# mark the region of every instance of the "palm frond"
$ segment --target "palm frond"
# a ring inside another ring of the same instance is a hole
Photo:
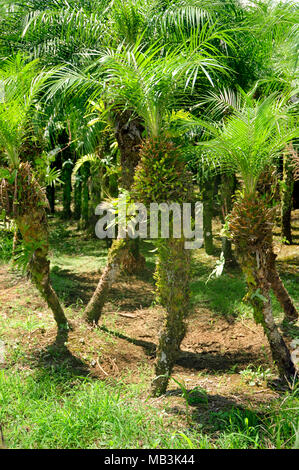
[[[256,101],[248,94],[235,109],[230,101],[230,115],[223,120],[222,125],[213,123],[208,121],[198,120],[198,125],[204,127],[210,135],[210,139],[199,144],[205,151],[207,158],[216,158],[222,169],[235,172],[240,174],[244,185],[244,190],[248,193],[255,191],[258,180],[265,168],[281,155],[287,143],[299,137],[299,130],[294,116],[290,113],[287,104],[288,96],[280,98],[275,94],[260,100]]]
[[[3,98],[0,104],[0,147],[7,157],[11,166],[17,167],[19,160],[19,151],[22,144],[26,139],[30,132],[30,121],[33,117],[28,114],[36,112],[35,101],[39,94],[44,88],[47,81],[51,75],[50,71],[42,71],[38,74],[38,62],[34,61],[26,63],[25,59],[18,53],[16,56],[5,61],[0,71],[0,79],[2,83],[2,88]]]

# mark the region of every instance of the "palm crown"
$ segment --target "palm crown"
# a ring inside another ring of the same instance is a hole
[[[292,105],[288,104],[288,95],[278,99],[276,93],[262,100],[254,100],[251,93],[247,94],[243,93],[235,100],[227,101],[228,94],[217,99],[213,97],[215,108],[223,107],[230,115],[224,119],[222,125],[205,122],[200,123],[207,131],[211,138],[201,144],[205,148],[207,156],[223,170],[233,171],[239,174],[243,182],[244,193],[251,194],[255,192],[258,180],[265,169],[270,164],[280,155],[287,143],[298,137],[298,129],[295,123],[295,117],[292,111]]]
[[[37,96],[42,89],[49,75],[49,72],[44,72],[38,73],[38,61],[34,60],[26,64],[24,59],[19,55],[11,59],[7,59],[0,70],[1,95],[0,110],[0,148],[4,153],[8,161],[9,165],[16,168],[19,163],[19,154],[21,145],[27,137],[30,127],[30,120],[29,115],[33,109]]]
[[[124,43],[115,48],[108,47],[98,52],[98,56],[84,72],[63,68],[55,74],[53,86],[50,97],[66,87],[79,90],[79,94],[88,93],[90,101],[94,102],[104,98],[105,102],[111,105],[116,109],[129,109],[137,114],[144,122],[149,133],[153,136],[157,136],[163,127],[163,121],[168,111],[172,109],[181,100],[177,99],[183,96],[187,88],[193,89],[198,76],[212,83],[215,70],[225,74],[227,70],[221,60],[223,54],[211,43],[216,39],[226,38],[226,34],[212,28],[201,35],[188,38],[182,45],[169,48],[166,53],[163,46],[156,43],[146,49],[142,44],[142,36],[140,36],[134,46],[129,46]]]

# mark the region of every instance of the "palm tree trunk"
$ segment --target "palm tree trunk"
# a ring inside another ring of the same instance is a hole
[[[281,225],[282,235],[283,241],[289,243],[287,244],[292,244],[291,222],[292,200],[292,196],[294,187],[293,166],[290,160],[289,154],[285,154],[283,157],[283,178],[281,188]]]
[[[212,228],[213,212],[214,210],[213,205],[215,178],[210,178],[207,180],[205,180],[203,187],[203,226],[204,246],[205,250],[208,255],[212,255],[214,252],[213,237]]]
[[[58,298],[57,295],[51,285],[50,280],[50,263],[47,258],[48,254],[48,247],[46,243],[45,245],[40,248],[36,249],[32,257],[29,267],[29,272],[32,279],[37,288],[46,301],[49,307],[52,311],[56,322],[58,327],[59,328],[67,326],[68,323]],[[23,218],[21,225],[23,224],[24,220]]]
[[[76,220],[80,220],[81,216],[82,195],[82,179],[81,175],[80,170],[76,173],[75,179],[74,190],[74,219]]]
[[[82,165],[81,169],[82,181],[82,195],[81,210],[81,214],[80,227],[84,229],[88,228],[89,210],[89,192],[88,181],[90,174],[90,166],[89,162],[87,162]]]
[[[225,223],[225,220],[228,214],[231,212],[233,203],[232,202],[232,197],[234,193],[235,187],[235,175],[227,173],[221,173],[221,189],[220,187],[221,194],[221,200],[222,208],[221,217],[222,223]],[[222,236],[221,239],[222,246],[222,250],[225,261],[225,265],[236,266],[237,262],[233,253],[231,240],[225,236]]]
[[[139,251],[139,239],[134,240],[127,238],[126,239],[114,240],[108,252],[108,260],[97,287],[93,295],[84,312],[84,317],[87,322],[96,324],[99,320],[105,303],[112,285],[118,275],[123,268],[127,273],[132,273],[142,269],[146,261]],[[121,186],[125,189],[130,190],[134,179],[135,169],[139,161],[139,148],[141,144],[141,135],[144,128],[137,119],[131,119],[131,113],[127,111],[122,113],[116,113],[115,118],[116,125],[115,136],[119,147],[121,159]]]
[[[158,249],[158,259],[155,276],[156,283],[157,299],[165,310],[165,318],[164,325],[160,333],[155,366],[155,377],[152,383],[152,394],[156,396],[165,393],[171,373],[186,331],[185,320],[189,310],[190,251],[185,249],[185,241],[183,236],[175,238],[173,226],[173,214],[169,219],[169,238],[162,237],[155,242]],[[194,199],[192,178],[180,156],[179,149],[166,137],[159,136],[151,138],[144,142],[141,152],[141,159],[135,174],[135,179],[133,189],[133,194],[136,200],[143,202],[149,209],[153,201],[159,203],[167,201],[176,203],[182,208],[182,203],[191,203]]]
[[[55,212],[55,187],[53,184],[49,186],[47,186],[46,191],[48,202],[49,202],[50,214],[54,214]]]
[[[268,339],[273,359],[277,366],[279,373],[281,379],[288,384],[292,383],[296,375],[296,371],[289,351],[274,321],[270,298],[270,294],[271,284],[270,279],[275,257],[271,256],[273,252],[273,237],[272,233],[273,221],[273,209],[267,207],[264,201],[253,193],[252,195],[241,197],[235,202],[231,217],[229,228],[233,236],[238,255],[240,259],[240,264],[245,275],[248,288],[248,293],[245,297],[252,306],[256,323],[261,324]]]
[[[296,370],[289,351],[284,341],[282,336],[279,332],[274,320],[272,310],[270,296],[270,290],[271,286],[268,280],[268,255],[263,251],[258,250],[250,255],[244,256],[242,262],[243,268],[249,289],[246,297],[252,305],[256,322],[261,324],[269,342],[273,360],[277,367],[281,379],[288,384],[292,384],[296,374]]]
[[[57,296],[50,283],[50,263],[48,259],[49,246],[48,237],[48,227],[46,215],[46,211],[47,201],[46,196],[32,175],[31,169],[29,163],[20,163],[14,185],[2,182],[1,200],[3,205],[3,195],[5,193],[6,207],[9,208],[22,237],[22,243],[26,252],[31,255],[27,268],[32,280],[42,295],[53,312],[54,318],[59,328],[67,326],[67,321]],[[13,199],[13,206],[7,203]]]
[[[189,250],[184,249],[184,240],[172,239],[167,239],[158,247],[158,261],[156,273],[158,296],[162,306],[165,308],[165,317],[164,324],[159,336],[155,366],[155,377],[152,383],[152,395],[158,396],[166,392],[169,380],[176,360],[180,351],[180,346],[186,332],[185,319],[187,315],[189,307],[189,287],[190,265],[190,257]]]
[[[120,153],[121,171],[120,186],[128,191],[131,189],[134,179],[135,169],[139,162],[140,158],[139,153],[142,140],[142,134],[144,130],[144,127],[138,118],[132,118],[132,114],[129,110],[121,113],[115,113],[114,119],[116,123],[115,130],[115,135]],[[128,241],[128,248],[127,272],[130,273],[138,272],[145,262],[144,258],[140,253],[139,247],[140,241],[138,239]]]
[[[298,317],[298,313],[291,298],[288,293],[277,271],[275,263],[276,256],[271,250],[268,255],[267,266],[268,280],[270,283],[274,293],[284,311],[285,316],[284,320],[289,322],[293,322],[297,321]]]
[[[108,260],[97,287],[84,312],[84,318],[88,323],[95,324],[99,321],[104,306],[112,285],[121,269],[123,259],[127,253],[127,239],[118,239],[113,241],[112,245],[108,253]]]
[[[139,152],[142,141],[142,135],[144,128],[139,119],[135,118],[132,118],[132,114],[129,110],[124,112],[115,113],[114,119],[116,124],[115,129],[115,135],[120,153],[121,171],[121,177],[120,186],[125,189],[130,190],[134,180],[135,169],[139,162]]]
[[[90,196],[89,209],[88,232],[95,237],[95,228],[97,220],[97,216],[95,214],[95,210],[98,205],[101,201],[102,187],[102,183],[101,176],[99,171],[91,171],[90,177],[89,192]]]

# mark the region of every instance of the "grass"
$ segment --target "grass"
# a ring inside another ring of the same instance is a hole
[[[0,263],[4,263],[9,261],[11,257],[13,246],[13,231],[9,229],[5,229],[4,227],[0,225]]]
[[[299,412],[299,396],[298,389],[286,395],[283,400],[276,401],[258,411],[233,408],[227,411],[210,412],[206,430],[195,424],[184,430],[173,417],[165,415],[161,411],[140,398],[138,388],[126,385],[121,381],[108,383],[74,375],[63,367],[14,373],[13,371],[0,371],[0,421],[5,432],[6,443],[11,448],[104,448],[110,449],[125,448],[179,449],[186,448],[232,448],[236,449],[251,448],[298,448]]]
[[[58,224],[56,220],[52,221],[50,234],[51,256],[51,266],[58,272],[71,270],[76,273],[81,273],[86,272],[86,267],[89,272],[99,272],[105,264],[107,254],[106,243],[93,237],[88,237],[83,233],[74,230],[68,229],[60,222]]]
[[[62,369],[38,371],[33,376],[24,372],[17,374],[0,371],[0,421],[3,425],[10,448],[186,448],[187,441],[173,429],[169,432],[167,424],[158,411],[140,400],[134,391],[120,383],[111,384],[82,377],[74,377]],[[196,444],[196,437],[191,441]]]
[[[245,294],[245,283],[242,277],[233,278],[227,274],[223,274],[220,278],[212,279],[206,283],[207,278],[211,271],[212,270],[207,266],[202,270],[202,274],[192,282],[191,289],[193,296],[193,303],[207,306],[217,314],[223,316],[231,316],[238,317],[243,314],[250,314],[251,308],[243,303],[242,300]]]
[[[229,317],[242,318],[252,316],[252,308],[247,304],[242,301],[246,293],[246,284],[241,271],[235,269],[228,272],[224,272],[220,277],[207,280],[214,267],[216,258],[214,257],[207,257],[203,250],[199,250],[196,254],[193,272],[193,281],[191,285],[192,299],[194,305],[198,304],[208,306],[217,315]],[[281,276],[283,283],[293,300],[295,305],[299,305],[299,292],[298,287],[299,277],[299,273],[289,273],[283,272]],[[273,313],[276,318],[281,317],[281,307],[278,301],[271,291],[271,300],[273,309]]]
[[[233,408],[228,411],[220,411],[216,413],[211,413],[210,419],[211,425],[211,429],[219,433],[218,443],[219,447],[231,449],[246,448],[266,449],[271,448],[281,449],[286,448],[299,448],[298,436],[299,434],[299,391],[297,387],[293,392],[286,394],[282,400],[278,400],[268,405],[264,405],[260,410],[256,411],[250,409],[244,410]]]

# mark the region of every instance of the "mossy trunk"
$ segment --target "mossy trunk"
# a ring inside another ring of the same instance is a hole
[[[175,238],[174,231],[174,212],[169,218],[169,238],[160,237],[155,243],[158,249],[158,261],[155,275],[157,298],[165,310],[165,316],[164,325],[160,333],[157,350],[157,355],[155,365],[155,377],[152,383],[152,394],[156,396],[165,393],[173,367],[179,352],[181,343],[186,333],[185,319],[189,310],[190,250],[185,250],[185,241],[181,232],[181,238]],[[176,203],[181,210],[183,203],[190,203],[194,201],[192,177],[187,170],[184,162],[181,158],[179,150],[167,136],[159,136],[147,140],[141,148],[141,159],[135,174],[133,190],[133,195],[136,200],[141,201],[149,209],[152,202],[163,203]]]
[[[102,274],[96,289],[84,312],[84,319],[90,323],[98,323],[111,288],[118,274],[123,270],[129,273],[133,273],[142,269],[146,260],[139,252],[139,239],[134,240],[127,238],[125,239],[117,239],[113,241],[111,246],[108,251],[108,258],[106,266]],[[141,134],[144,129],[138,120],[132,119],[131,113],[129,111],[121,113],[115,113],[114,119],[116,124],[115,129],[115,135],[119,148],[121,160],[121,181],[120,186],[126,190],[130,190],[134,178],[135,168],[139,160],[139,148],[141,144]],[[118,186],[118,181],[114,178],[111,182],[114,191]]]
[[[235,175],[228,173],[223,173],[221,176],[221,185],[220,189],[221,195],[221,219],[222,223],[225,223],[225,220],[228,214],[231,212],[233,203],[232,202],[232,198],[234,194],[235,190]],[[230,239],[223,235],[221,238],[222,247],[222,251],[224,256],[225,261],[225,265],[236,266],[237,262],[233,253],[232,248],[232,243]]]
[[[32,256],[29,266],[29,272],[32,280],[52,311],[58,328],[66,327],[68,323],[58,298],[56,293],[52,287],[50,280],[50,262],[48,259],[48,254],[49,248],[46,240],[42,240],[46,243],[40,245],[40,247],[35,250]],[[24,240],[25,241],[27,237],[27,232],[26,228],[22,232],[22,227],[29,227],[28,226],[28,218],[26,221],[26,217],[22,217],[22,221],[17,221]],[[43,231],[39,229],[39,233],[36,232],[35,241],[39,241]],[[32,219],[38,220],[38,212],[32,216]],[[32,243],[32,236],[30,235],[28,239]]]
[[[160,242],[158,249],[158,262],[156,271],[156,275],[158,299],[165,310],[165,315],[164,324],[159,336],[155,366],[155,377],[152,383],[152,395],[158,396],[166,392],[169,380],[176,360],[179,354],[181,342],[184,338],[186,331],[185,319],[188,313],[189,307],[189,288],[190,266],[190,252],[184,248],[184,240],[174,239],[168,239]]]
[[[298,313],[292,300],[283,284],[281,279],[276,268],[275,261],[277,255],[274,254],[272,250],[268,253],[268,265],[267,263],[268,271],[267,269],[268,279],[274,293],[284,311],[284,320],[288,322],[294,322],[298,320]]]
[[[82,196],[82,178],[80,170],[75,174],[74,193],[74,219],[78,221],[81,217]]]
[[[245,298],[252,306],[256,323],[261,324],[268,339],[273,359],[278,368],[279,374],[281,379],[288,384],[292,383],[295,377],[296,371],[289,351],[274,321],[269,293],[272,286],[270,279],[270,275],[275,258],[273,258],[273,237],[272,233],[274,212],[272,208],[267,207],[265,201],[255,194],[239,198],[234,205],[230,220],[229,228],[233,236],[239,258],[240,264],[245,275],[248,288],[248,292]]]
[[[264,331],[269,343],[273,360],[278,369],[281,380],[288,384],[292,384],[296,374],[296,370],[289,351],[274,321],[271,304],[270,293],[271,285],[267,279],[268,265],[267,254],[263,251],[258,250],[250,255],[243,256],[242,265],[248,287],[248,293],[246,297],[253,308],[255,321],[263,326]]]
[[[71,181],[73,164],[71,160],[69,159],[65,161],[64,161],[62,166],[61,179],[63,182],[63,210],[62,215],[64,219],[70,219],[72,215],[71,209],[72,191],[72,183]]]
[[[116,124],[115,127],[115,137],[117,141],[120,154],[121,171],[120,186],[126,190],[130,190],[134,179],[135,169],[139,162],[139,152],[142,141],[142,134],[145,129],[138,118],[133,118],[131,111],[126,111],[121,113],[115,113],[114,119]]]
[[[82,191],[81,210],[81,214],[80,227],[84,229],[88,228],[89,216],[89,187],[88,182],[90,174],[90,166],[89,162],[87,162],[82,165],[81,169],[82,181]]]
[[[51,285],[50,278],[50,263],[48,259],[49,246],[48,237],[48,227],[46,215],[46,211],[47,201],[46,196],[32,175],[29,163],[22,163],[18,169],[16,179],[14,185],[10,185],[3,181],[1,187],[1,202],[3,205],[3,194],[6,194],[6,207],[14,219],[17,227],[20,232],[24,249],[30,257],[27,267],[30,276],[33,282],[46,301],[48,305],[51,309],[58,327],[60,328],[67,325],[67,321],[57,296]]]
[[[214,196],[215,180],[216,179],[212,177],[204,181],[202,193],[203,199],[203,226],[204,248],[208,255],[212,255],[214,252],[212,225],[214,206],[213,202]]]
[[[108,253],[108,260],[96,289],[84,312],[84,318],[88,323],[97,324],[101,316],[103,308],[112,285],[121,269],[123,259],[127,253],[127,239],[118,239],[113,241],[112,245]]]
[[[142,135],[144,128],[139,119],[135,117],[132,117],[132,113],[128,110],[121,113],[115,113],[115,135],[120,153],[121,172],[120,185],[125,190],[130,191],[134,180],[135,169],[139,162],[140,158],[139,153],[142,140]],[[145,264],[145,260],[139,251],[140,239],[128,241],[128,255],[129,257],[127,261],[128,273],[132,274],[139,271],[141,267]]]
[[[292,244],[291,218],[292,204],[292,198],[294,187],[294,180],[293,173],[294,169],[289,155],[287,154],[283,156],[283,178],[281,186],[281,234],[284,243]]]

